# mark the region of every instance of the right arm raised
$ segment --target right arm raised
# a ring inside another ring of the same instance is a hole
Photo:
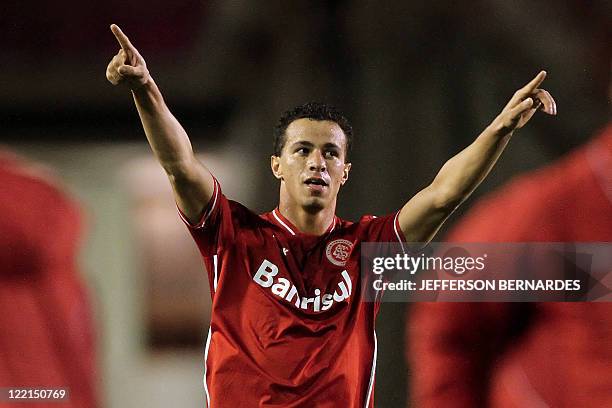
[[[156,157],[166,172],[172,185],[176,201],[179,207],[188,220],[193,224],[199,222],[203,211],[212,197],[214,190],[214,181],[210,172],[198,161],[193,152],[188,136],[178,121],[172,114],[165,103],[160,91],[150,75],[143,58],[118,26],[112,24],[111,30],[122,47],[108,65],[106,73],[107,79],[114,85],[123,85],[131,89],[138,112],[148,141]]]

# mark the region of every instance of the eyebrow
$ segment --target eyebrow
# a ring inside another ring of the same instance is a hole
[[[293,147],[302,146],[312,148],[316,146],[312,143],[308,141],[297,141],[292,144]],[[327,143],[323,145],[323,148],[341,150],[340,146],[339,146],[334,143]]]

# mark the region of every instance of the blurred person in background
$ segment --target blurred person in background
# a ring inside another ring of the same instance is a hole
[[[429,241],[448,217],[484,179],[506,146],[515,130],[525,125],[539,108],[549,114],[556,114],[555,102],[548,92],[538,88],[547,74],[542,71],[532,81],[516,92],[502,111],[472,144],[446,162],[432,183],[408,201],[400,211],[380,218],[364,216],[356,224],[342,220],[335,216],[337,193],[347,180],[351,165],[347,160],[352,131],[347,119],[326,104],[306,104],[284,114],[276,128],[274,153],[271,158],[271,171],[280,182],[279,205],[274,211],[259,216],[224,196],[217,180],[195,157],[187,134],[169,110],[142,57],[118,26],[112,24],[111,29],[121,48],[108,65],[106,75],[110,82],[130,89],[151,148],[170,179],[181,216],[198,244],[208,271],[213,303],[211,325],[205,351],[205,390],[209,406],[267,405],[282,406],[372,406],[377,347],[374,323],[380,302],[351,301],[353,281],[360,282],[359,250],[352,251],[362,241],[395,241],[419,244]]]
[[[48,389],[61,388],[68,389],[68,401],[56,402],[38,402],[34,406],[97,407],[95,338],[87,290],[77,267],[77,259],[82,237],[81,210],[46,169],[27,161],[0,147],[0,257],[0,387],[21,389],[31,387]]]
[[[414,407],[493,407],[497,408],[582,407],[612,407],[612,305],[606,302],[586,303],[536,303],[429,303],[415,304],[408,319],[407,359],[413,373],[411,391]],[[612,242],[612,122],[590,141],[549,166],[519,177],[497,192],[481,200],[453,230],[447,238],[452,242]]]

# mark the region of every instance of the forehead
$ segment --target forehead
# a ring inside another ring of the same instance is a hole
[[[306,141],[316,145],[323,145],[332,143],[346,150],[346,136],[338,124],[332,121],[320,120],[315,120],[307,118],[300,118],[290,123],[285,132],[286,136],[285,146],[289,146],[295,143]]]

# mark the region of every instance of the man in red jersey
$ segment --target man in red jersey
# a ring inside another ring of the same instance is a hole
[[[411,395],[414,406],[426,408],[445,407],[479,407],[502,408],[537,407],[612,407],[612,308],[609,302],[536,302],[526,303],[421,303],[414,306],[407,328],[409,351],[405,354],[413,370]],[[609,123],[593,140],[546,167],[520,176],[498,191],[482,199],[450,233],[448,240],[452,242],[612,242],[612,123]]]
[[[0,346],[0,389],[4,389],[0,399],[0,406],[27,406],[8,400],[6,388],[19,389],[69,389],[69,398],[62,402],[47,400],[31,404],[38,407],[59,406],[69,408],[98,407],[95,337],[94,324],[88,291],[76,263],[83,233],[82,211],[78,203],[66,193],[49,171],[0,147],[0,235]]]
[[[121,47],[108,66],[106,74],[109,82],[130,88],[146,134],[155,155],[169,176],[180,212],[201,251],[209,276],[213,301],[210,332],[206,343],[205,386],[208,406],[331,407],[373,407],[373,389],[377,347],[374,324],[379,302],[361,302],[360,260],[359,247],[363,241],[389,241],[413,243],[418,246],[429,241],[454,209],[469,196],[490,170],[507,144],[514,130],[525,125],[539,108],[550,114],[556,114],[555,102],[548,92],[538,88],[547,74],[541,72],[528,84],[516,92],[504,109],[472,144],[447,162],[431,184],[407,202],[400,211],[381,218],[365,216],[354,224],[335,217],[337,193],[348,178],[351,165],[346,159],[353,132],[347,120],[333,108],[319,104],[306,104],[284,114],[277,128],[271,169],[280,182],[279,205],[271,212],[258,216],[240,204],[225,198],[217,181],[195,157],[186,133],[168,109],[140,54],[118,27],[110,27]]]

